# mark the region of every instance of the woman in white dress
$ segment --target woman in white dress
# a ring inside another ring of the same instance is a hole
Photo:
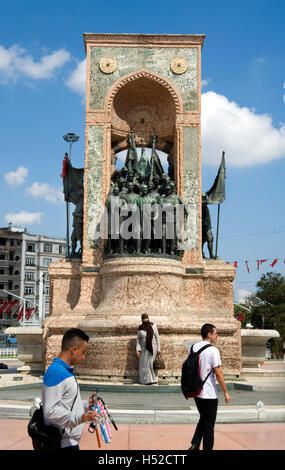
[[[155,359],[158,351],[160,353],[160,340],[158,330],[156,325],[150,322],[147,314],[142,314],[142,324],[139,326],[137,335],[136,346],[137,357],[139,358],[139,378],[140,384],[149,385],[158,383],[158,377],[157,370],[153,368],[153,363]]]

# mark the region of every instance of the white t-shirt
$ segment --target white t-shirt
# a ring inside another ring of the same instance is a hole
[[[214,346],[210,346],[200,353],[200,370],[202,380],[204,380],[211,370],[212,370],[208,378],[204,384],[203,388],[201,392],[198,396],[199,398],[208,399],[213,399],[217,398],[216,376],[212,369],[214,368],[222,365],[219,350]],[[196,352],[204,346],[210,343],[202,340],[194,344],[193,348],[193,352]],[[190,353],[191,348],[190,346],[189,353]]]

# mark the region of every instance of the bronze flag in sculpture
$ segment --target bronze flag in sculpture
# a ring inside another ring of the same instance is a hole
[[[211,188],[207,193],[207,204],[220,204],[226,199],[225,190],[226,169],[225,162],[225,152],[223,152],[220,166],[218,172],[218,173],[213,184]]]

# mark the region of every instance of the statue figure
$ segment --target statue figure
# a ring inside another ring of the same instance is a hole
[[[129,146],[126,158],[125,165],[128,171],[128,173],[132,171],[134,173],[138,173],[138,159],[136,147],[134,134],[132,132],[127,138],[127,139]]]
[[[161,178],[161,184],[158,191],[161,196],[165,195],[165,189],[168,184],[170,184],[171,180],[169,176],[165,173],[162,173]]]
[[[164,171],[159,157],[155,149],[156,137],[153,137],[152,147],[152,151],[150,165],[150,171],[149,182],[152,182],[157,175],[160,178]]]
[[[141,157],[138,164],[138,171],[142,181],[142,183],[146,182],[150,174],[150,164],[144,148],[143,146],[141,152]]]
[[[74,227],[71,235],[72,249],[71,256],[77,256],[82,255],[83,243],[83,193],[84,195],[83,189],[79,189],[81,190],[78,190],[78,194],[79,198],[75,208],[75,211],[73,213],[73,227]],[[80,247],[78,251],[79,252],[76,252],[77,242],[81,243],[80,244]]]
[[[128,181],[126,185],[127,189],[127,192],[121,195],[122,198],[125,203],[124,208],[124,214],[122,217],[122,223],[126,222],[127,220],[131,218],[132,234],[129,238],[128,233],[131,231],[126,232],[126,227],[124,224],[124,228],[121,233],[128,248],[130,252],[135,252],[140,253],[140,224],[139,209],[136,200],[138,196],[134,191],[134,185],[132,181]]]
[[[202,252],[203,258],[206,258],[203,249],[204,244],[207,242],[208,249],[210,258],[213,259],[215,258],[213,251],[213,240],[214,240],[212,232],[212,227],[210,213],[207,203],[207,197],[206,193],[202,193]]]
[[[141,186],[141,195],[137,197],[136,202],[139,208],[140,212],[140,237],[139,250],[141,250],[145,253],[150,253],[151,249],[150,248],[151,240],[153,239],[154,227],[154,222],[157,218],[159,214],[158,209],[157,200],[150,194],[148,192],[149,189],[147,185],[143,184]]]
[[[149,191],[149,196],[153,199],[154,199],[156,203],[159,203],[160,197],[160,195],[158,191],[156,190],[154,182],[150,182],[148,185]]]
[[[188,211],[181,197],[174,193],[173,185],[167,184],[165,188],[165,195],[160,198],[160,203],[162,207],[162,253],[167,255],[167,253],[172,255],[177,254],[181,251],[178,244],[182,242],[182,234],[185,221],[188,216]],[[183,217],[182,214],[182,209],[183,211]]]
[[[123,253],[123,244],[124,240],[121,236],[120,230],[120,226],[122,221],[122,217],[120,213],[121,209],[124,205],[124,201],[120,196],[119,186],[114,186],[112,190],[109,194],[107,200],[106,205],[108,217],[108,227],[107,252],[109,254],[118,253]]]
[[[111,177],[111,186],[118,186],[120,190],[121,171],[116,169],[112,174]]]

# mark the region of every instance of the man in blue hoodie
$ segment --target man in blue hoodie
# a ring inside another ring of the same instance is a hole
[[[95,420],[99,413],[89,410],[90,405],[94,404],[95,393],[86,401],[81,401],[79,387],[73,374],[73,366],[77,365],[85,356],[89,338],[83,331],[77,328],[70,328],[64,335],[62,339],[62,347],[59,357],[56,357],[47,370],[43,378],[43,389],[42,398],[45,423],[55,425],[63,432],[61,444],[61,449],[72,450],[79,450],[79,443],[83,430],[85,422]]]

